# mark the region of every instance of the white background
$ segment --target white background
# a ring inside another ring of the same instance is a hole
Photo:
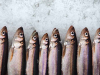
[[[24,29],[26,41],[26,47],[27,45],[31,34],[35,29],[37,30],[39,34],[39,38],[40,40],[44,33],[48,33],[50,38],[51,34],[52,31],[54,27],[55,29],[55,27],[59,29],[62,41],[63,44],[63,42],[67,31],[71,24],[72,25],[74,26],[76,30],[78,42],[79,40],[80,34],[83,28],[86,27],[88,28],[90,32],[91,39],[93,42],[94,35],[96,31],[100,26],[100,0],[0,0],[0,30],[3,26],[7,26],[8,30],[9,38],[9,45],[11,45],[12,40],[13,36],[17,29],[17,27],[18,29],[21,25]]]

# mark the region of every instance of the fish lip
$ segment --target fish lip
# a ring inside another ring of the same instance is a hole
[[[21,42],[22,40],[23,42],[24,38],[16,38],[13,40]]]
[[[34,44],[37,42],[35,41],[33,41],[32,39],[28,42]]]
[[[81,38],[82,40],[89,41],[91,39],[87,38]]]
[[[94,40],[96,39],[99,39],[100,41],[100,36],[96,36],[95,35]]]
[[[43,40],[42,39],[41,44],[48,44],[50,42],[48,41]]]
[[[51,39],[51,42],[58,42],[58,37],[55,41],[55,39]]]
[[[6,37],[1,35],[0,34],[0,39],[4,39]]]
[[[74,37],[73,37],[67,36],[66,39],[71,39],[72,40],[76,38]]]

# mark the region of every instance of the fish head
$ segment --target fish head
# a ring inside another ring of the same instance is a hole
[[[5,38],[7,35],[7,27],[5,26],[1,29],[0,34],[0,38]]]
[[[24,34],[23,27],[20,27],[20,29],[19,27],[14,35],[12,47],[16,47],[14,48],[20,47],[24,45]]]
[[[61,41],[59,31],[58,29],[54,28],[52,32],[51,39],[51,41],[55,41],[53,42],[57,41]]]
[[[45,33],[42,38],[41,41],[42,44],[48,45],[49,43],[49,38],[47,33]]]
[[[5,25],[1,30],[0,33],[0,43],[4,43],[6,38],[8,38],[8,37],[7,33],[8,35],[7,28]]]
[[[98,28],[95,34],[95,39],[96,39],[100,40],[100,28]]]
[[[37,42],[38,38],[38,32],[35,31],[37,30],[34,30],[30,38],[30,39],[29,43],[33,43],[33,44]]]
[[[72,26],[71,25],[67,32],[66,36],[65,41],[71,40],[72,45],[74,42],[75,44],[76,38],[75,28]]]
[[[19,27],[21,28],[18,28],[14,36],[14,40],[17,41],[23,41],[24,37],[23,27]]]
[[[85,27],[82,31],[81,33],[80,40],[85,41],[87,43],[89,43],[90,39],[90,37],[89,32],[87,27]]]

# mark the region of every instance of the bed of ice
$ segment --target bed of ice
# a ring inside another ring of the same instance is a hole
[[[12,40],[13,36],[17,29],[18,28],[21,26],[24,28],[26,42],[26,46],[27,46],[31,33],[35,30],[37,30],[39,34],[39,37],[40,41],[44,33],[48,33],[50,38],[51,34],[52,31],[54,27],[55,29],[55,27],[59,29],[62,41],[63,44],[63,42],[67,31],[71,24],[72,25],[74,26],[76,30],[78,42],[79,40],[80,34],[82,29],[85,27],[89,28],[91,38],[92,42],[94,37],[95,32],[100,26],[100,0],[0,0],[0,30],[3,26],[7,26],[9,35],[9,45],[11,45]]]

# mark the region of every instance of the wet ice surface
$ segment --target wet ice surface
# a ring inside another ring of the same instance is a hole
[[[24,29],[26,41],[26,44],[27,46],[31,33],[36,29],[39,33],[40,40],[43,35],[43,34],[47,32],[49,34],[49,38],[51,35],[51,31],[52,33],[53,28],[56,28],[55,27],[59,29],[62,41],[63,44],[63,42],[67,31],[71,24],[72,25],[75,27],[78,40],[79,42],[79,38],[81,31],[84,27],[88,27],[88,28],[90,32],[92,42],[94,37],[95,32],[100,26],[100,0],[0,0],[0,30],[3,26],[7,26],[8,27],[9,39],[10,44],[8,45],[11,45],[12,39],[14,34],[18,27],[22,26]]]

